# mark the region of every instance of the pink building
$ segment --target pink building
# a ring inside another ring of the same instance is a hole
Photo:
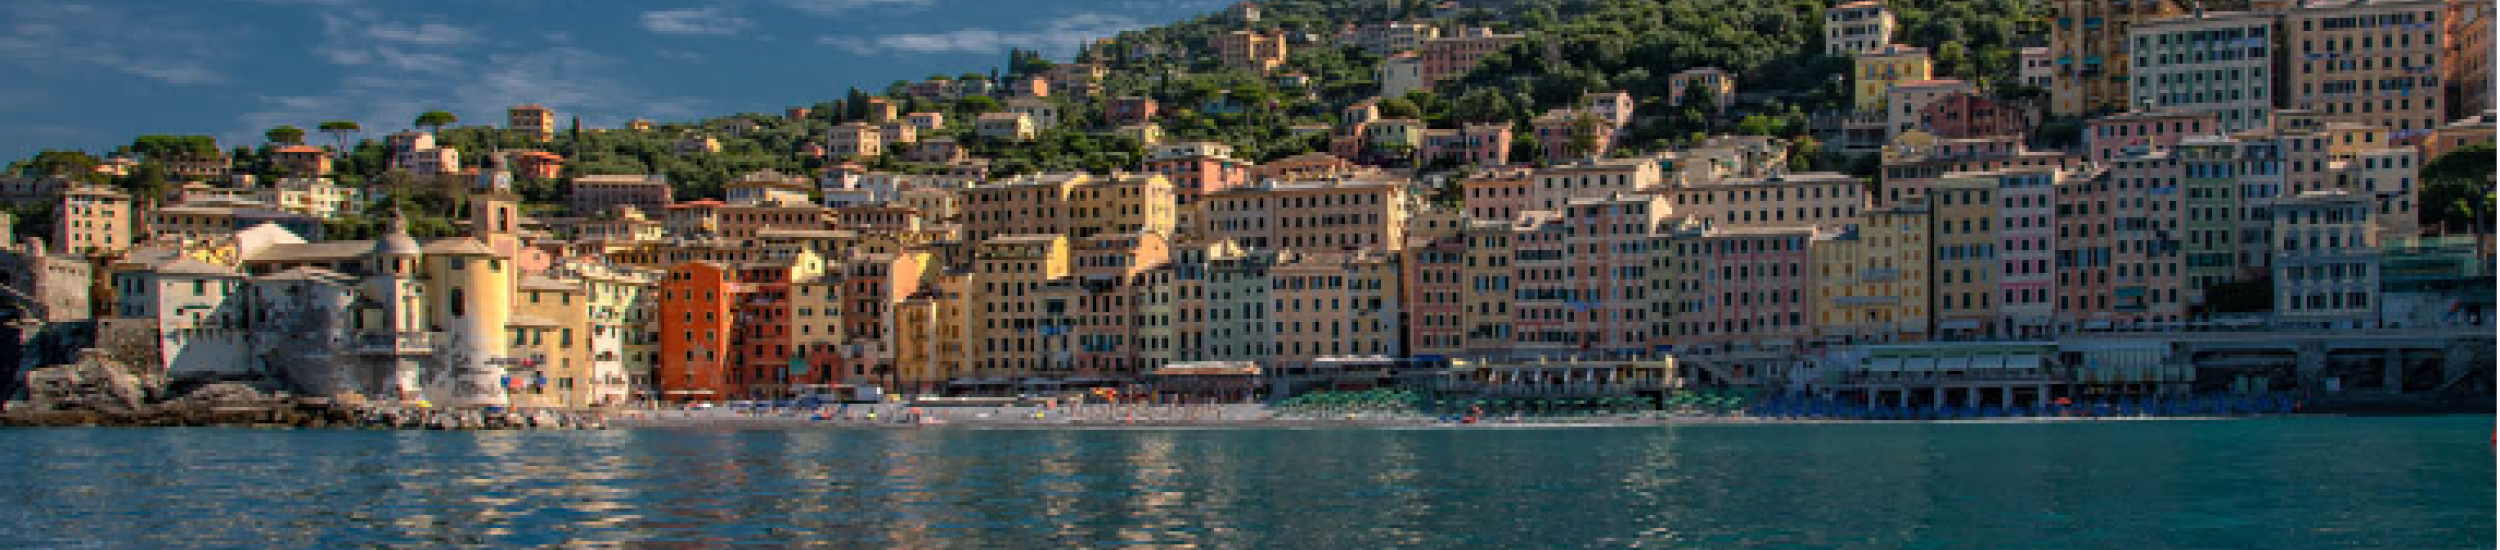
[[[2002,319],[1999,325],[2011,337],[2029,339],[2051,337],[2054,333],[2055,260],[2057,245],[2056,189],[2064,174],[2054,167],[2032,167],[1991,172],[1997,183],[1998,245],[1999,275],[1998,312]]]
[[[934,132],[945,128],[943,113],[935,112],[916,112],[906,115],[906,121],[918,131],[923,133]]]
[[[1145,162],[1143,171],[1163,175],[1174,184],[1176,206],[1192,205],[1202,195],[1241,186],[1247,181],[1245,176],[1248,163],[1223,155],[1201,153],[1158,157]]]
[[[1507,164],[1512,137],[1511,125],[1506,123],[1466,124],[1459,129],[1427,130],[1423,132],[1423,143],[1418,161],[1426,165],[1446,159],[1459,164],[1484,166]]]
[[[2185,223],[2184,166],[2165,151],[2115,158],[2102,173],[2074,178],[2061,187],[2061,203],[2073,203],[2061,220],[2069,239],[2060,243],[2061,262],[2073,266],[2061,270],[2061,321],[2081,330],[2098,330],[2142,322],[2171,322],[2183,320],[2188,299],[2186,291],[2185,240],[2191,237]]]
[[[1435,84],[1460,75],[1471,69],[1486,57],[1525,38],[1522,34],[1498,34],[1483,28],[1468,28],[1459,30],[1452,35],[1426,41],[1422,49],[1424,59],[1423,76],[1426,84]]]
[[[1405,340],[1409,346],[1408,355],[1418,357],[1448,357],[1464,353],[1466,328],[1465,296],[1467,289],[1464,260],[1468,252],[1465,237],[1454,232],[1434,237],[1414,237],[1402,251],[1403,303],[1408,308],[1405,312]]]
[[[564,158],[554,153],[542,151],[525,151],[512,156],[512,172],[515,177],[527,179],[550,180],[558,178],[561,174],[564,164]]]
[[[2085,146],[2088,158],[2094,162],[2106,162],[2121,157],[2128,147],[2169,147],[2175,145],[2185,136],[2214,134],[2220,131],[2217,117],[2211,112],[2142,112],[2138,111],[2089,120],[2085,133]]]
[[[1813,336],[1811,299],[1806,295],[1816,270],[1809,244],[1817,232],[1809,227],[1718,228],[1692,227],[1678,230],[1671,245],[1683,268],[1675,273],[1676,318],[1667,342],[1675,345],[1678,353],[1698,356],[1737,355],[1756,350],[1790,348]],[[1738,363],[1727,370],[1727,376],[1742,379],[1756,378],[1765,373],[1749,372],[1750,367]]]
[[[1478,171],[1460,182],[1468,215],[1477,220],[1509,221],[1514,219],[1532,200],[1532,187],[1535,180],[1533,171],[1525,168],[1493,168]]]

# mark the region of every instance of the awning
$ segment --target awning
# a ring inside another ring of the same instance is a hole
[[[1981,357],[1973,358],[1969,368],[1973,370],[1999,370],[2005,367],[2004,356],[1998,355],[1990,355]]]
[[[1969,357],[1963,356],[1940,358],[1935,370],[1944,371],[1966,371],[1970,369],[1971,361]]]
[[[2090,330],[2105,330],[2111,328],[2112,324],[2107,321],[2088,321],[2083,324],[2083,328]]]
[[[1902,370],[1902,360],[1897,358],[1870,358],[1864,364],[1864,370],[1870,372],[1897,372]]]
[[[1979,321],[1973,320],[1953,320],[1951,321],[1944,321],[1938,324],[1938,329],[1949,330],[1975,330],[1981,327]]]
[[[2038,370],[2042,368],[2042,358],[2037,355],[2017,355],[2006,358],[2004,368],[2015,370]]]

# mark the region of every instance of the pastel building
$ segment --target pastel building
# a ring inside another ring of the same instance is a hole
[[[1459,181],[1468,217],[1479,220],[1509,221],[1530,205],[1535,176],[1532,170],[1521,168],[1490,168],[1476,171]]]
[[[1359,356],[1395,357],[1405,349],[1398,258],[1376,250],[1299,252],[1283,258],[1270,271],[1269,309],[1273,340],[1270,361],[1286,364],[1307,363],[1322,357]]]
[[[1863,223],[1819,235],[1809,244],[1815,257],[1814,293],[1815,335],[1820,342],[1838,345],[1924,341],[1929,331],[1929,242],[1932,219],[1924,203],[1870,210]]]
[[[2128,110],[2130,75],[2129,34],[2132,26],[2152,20],[2179,15],[2182,11],[2178,3],[2167,0],[2053,0],[2049,5],[2052,15],[2049,41],[2056,68],[2050,92],[2052,113],[2063,117]]]
[[[1488,56],[1525,39],[1525,35],[1514,33],[1496,33],[1489,29],[1468,27],[1459,29],[1448,35],[1424,41],[1421,49],[1423,60],[1423,79],[1427,86],[1439,83],[1461,75],[1470,70]]]
[[[2315,0],[2301,2],[2283,11],[2286,80],[2279,105],[2321,112],[2328,121],[2370,125],[2390,130],[2396,143],[2412,144],[2450,119],[2441,82],[2447,67],[2443,20],[2452,2],[2444,0]]]
[[[1882,2],[1874,0],[1863,0],[1843,3],[1825,10],[1823,21],[1825,55],[1841,57],[1873,50],[1892,44],[1893,34],[1897,27],[1894,15]]]
[[[1669,76],[1668,99],[1670,105],[1680,107],[1695,87],[1705,90],[1714,103],[1711,107],[1716,111],[1722,112],[1734,104],[1736,90],[1734,75],[1714,67],[1699,67],[1677,72]]]
[[[1728,179],[1714,182],[1660,187],[1649,192],[1663,197],[1675,216],[1700,221],[1718,227],[1821,227],[1834,228],[1859,223],[1865,205],[1864,180],[1838,173],[1802,173],[1759,178]]]
[[[2280,37],[2275,14],[2255,12],[2199,12],[2189,16],[2144,21],[2130,27],[2132,66],[2129,105],[2137,109],[2204,113],[2212,115],[2223,134],[2266,127],[2277,100],[2275,85],[2281,75],[2273,73],[2282,52],[2276,49]]]
[[[1662,170],[1658,163],[1650,159],[1589,159],[1551,166],[1535,171],[1535,185],[1531,190],[1526,208],[1536,210],[1559,210],[1572,199],[1597,198],[1647,191],[1662,184]]]
[[[1984,174],[1996,181],[1997,201],[1998,307],[2004,337],[2025,339],[2052,337],[2056,326],[2054,301],[2057,291],[2054,281],[2057,271],[2053,262],[2057,249],[2056,189],[2066,175],[2055,168],[2031,168],[2000,171]]]
[[[1234,241],[1246,247],[1314,252],[1362,249],[1393,250],[1404,244],[1404,231],[1411,206],[1405,182],[1372,177],[1280,182],[1269,181],[1222,191],[1203,197],[1198,216],[1201,238]]]
[[[1856,54],[1853,59],[1852,84],[1856,110],[1863,113],[1885,112],[1887,95],[1895,83],[1934,80],[1932,60],[1924,49],[1900,44],[1890,44]]]
[[[556,123],[554,111],[546,107],[534,104],[525,104],[508,109],[508,121],[507,128],[540,141],[551,140],[554,136]]]
[[[2312,191],[2274,201],[2270,218],[2275,224],[2273,273],[2275,288],[2275,324],[2320,329],[2375,328],[2380,280],[2376,233],[2371,220],[2373,207],[2367,198],[2340,191]]]
[[[2208,135],[2219,133],[2221,126],[2213,113],[2177,111],[2148,112],[2137,111],[2090,119],[2085,123],[2084,146],[2088,158],[2095,162],[2107,162],[2122,155],[2129,148],[2164,148],[2176,145],[2180,139],[2194,135]]]
[[[1993,338],[2004,334],[2003,317],[1999,312],[1999,291],[2003,265],[2001,256],[1999,182],[1983,175],[1954,175],[1943,178],[1928,194],[1933,205],[1935,233],[1932,250],[1935,305],[1931,308],[1938,339],[1964,340]]]

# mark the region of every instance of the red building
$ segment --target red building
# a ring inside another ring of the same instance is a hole
[[[513,173],[516,178],[546,180],[560,177],[564,163],[564,157],[553,153],[541,151],[528,151],[513,156]]]
[[[2018,105],[1993,99],[1976,93],[1962,92],[1947,95],[1921,109],[1919,113],[1920,127],[1940,138],[1949,139],[2012,135],[2017,136],[2029,136],[2030,126],[2028,113]]]
[[[736,297],[730,307],[735,312],[730,351],[732,369],[728,371],[728,386],[734,389],[731,395],[751,399],[776,399],[792,395],[792,385],[820,383],[810,380],[793,380],[789,367],[792,355],[791,326],[792,261],[743,264],[736,269],[739,284],[733,285]],[[809,378],[824,378],[827,374],[821,369],[811,369],[806,373]]]

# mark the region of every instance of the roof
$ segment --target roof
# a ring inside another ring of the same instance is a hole
[[[562,280],[540,275],[525,276],[519,284],[519,288],[526,290],[546,291],[579,292],[584,291],[578,281]]]
[[[243,262],[279,262],[336,261],[360,258],[373,249],[372,241],[354,240],[350,241],[328,241],[308,243],[300,242],[274,242],[260,248],[258,253],[247,254]]]
[[[309,266],[299,266],[279,273],[255,278],[259,281],[313,281],[343,283],[352,282],[354,278],[331,270]]]
[[[304,145],[293,145],[279,148],[272,151],[274,153],[324,153],[327,151],[319,147]]]
[[[493,255],[494,252],[476,239],[467,237],[456,237],[438,240],[423,244],[424,252],[428,254],[473,255]]]
[[[160,274],[208,276],[222,276],[226,277],[239,276],[239,273],[230,267],[205,263],[186,257],[177,257],[168,262],[159,265],[150,270]]]

